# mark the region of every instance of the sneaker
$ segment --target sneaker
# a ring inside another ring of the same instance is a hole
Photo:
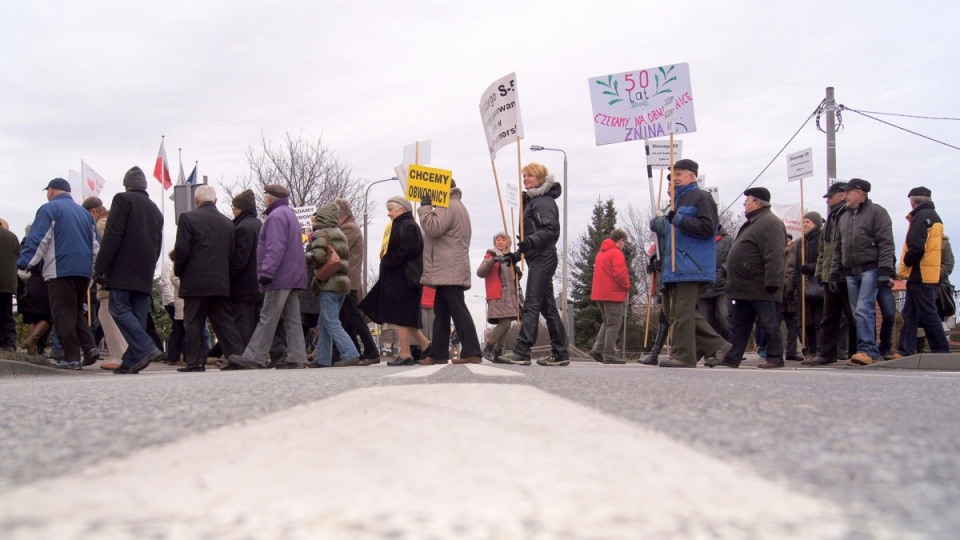
[[[79,362],[75,361],[67,361],[62,359],[51,361],[51,367],[58,369],[70,369],[79,370],[81,366]]]
[[[596,361],[599,362],[603,363],[604,361],[602,354],[598,352],[591,349],[591,350],[588,351],[588,355]]]
[[[530,357],[528,356],[521,355],[513,351],[511,351],[499,357],[503,363],[507,363],[515,365],[531,365]]]
[[[847,361],[847,365],[856,366],[861,366],[870,365],[879,361],[873,359],[867,354],[863,352],[857,352]]]
[[[545,366],[565,366],[569,365],[570,361],[569,359],[560,359],[553,355],[552,355],[545,358],[539,359],[536,361],[538,365]]]
[[[758,352],[759,357],[763,359],[765,359],[767,358],[767,354],[766,349],[759,349]]]

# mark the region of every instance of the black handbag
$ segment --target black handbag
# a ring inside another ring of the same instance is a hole
[[[938,314],[941,320],[954,316],[956,312],[955,289],[953,285],[945,281],[938,283],[936,290],[936,303]]]
[[[822,284],[817,279],[808,276],[804,276],[805,282],[805,296],[807,300],[822,300],[824,295],[824,289]]]

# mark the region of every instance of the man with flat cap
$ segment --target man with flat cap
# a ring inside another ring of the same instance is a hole
[[[781,220],[771,212],[770,192],[761,186],[745,190],[744,210],[747,221],[741,227],[728,254],[725,268],[727,273],[726,294],[732,301],[731,347],[724,357],[709,360],[704,364],[710,367],[721,366],[738,368],[755,321],[762,328],[767,339],[766,350],[766,361],[757,366],[764,369],[784,367],[783,346],[780,330],[780,304],[785,270],[784,247],[786,243],[786,230]]]
[[[90,213],[72,199],[70,183],[61,178],[54,178],[45,189],[48,202],[39,208],[17,261],[17,269],[29,272],[43,261],[42,275],[47,285],[53,323],[64,352],[63,358],[54,362],[54,368],[75,369],[95,363],[100,357],[83,311],[94,262],[100,246],[95,223]]]
[[[698,300],[705,287],[716,281],[716,234],[719,222],[717,207],[711,195],[699,187],[697,182],[698,164],[689,158],[675,162],[671,178],[674,189],[674,208],[665,215],[655,217],[650,224],[652,230],[664,232],[665,243],[663,247],[663,310],[671,325],[672,343],[671,355],[659,361],[660,367],[696,367],[698,350],[708,354],[708,360],[722,357],[731,346],[710,325],[697,308]]]
[[[828,286],[833,293],[840,293],[840,280],[846,280],[849,302],[854,308],[857,331],[856,353],[851,355],[847,362],[850,366],[867,365],[882,360],[877,341],[876,316],[875,306],[879,287],[891,287],[895,269],[895,250],[893,238],[892,223],[886,209],[867,199],[871,186],[868,181],[855,178],[846,183],[844,199],[847,210],[839,215],[838,228]],[[849,350],[855,349],[851,343]]]
[[[151,306],[154,271],[162,249],[163,215],[148,195],[146,176],[140,168],[135,166],[125,173],[123,184],[125,191],[114,196],[109,217],[106,222],[100,250],[94,268],[96,281],[109,291],[108,311],[128,344],[120,365],[114,372],[118,374],[136,374],[151,363],[165,358],[164,352],[159,350],[147,332],[147,319]]]
[[[912,209],[906,217],[909,223],[898,271],[898,278],[906,281],[906,296],[902,311],[904,323],[900,335],[898,354],[904,356],[916,355],[918,326],[923,328],[932,353],[950,353],[949,344],[936,309],[936,287],[940,280],[943,228],[942,220],[936,211],[930,190],[921,186],[911,190],[908,195]]]

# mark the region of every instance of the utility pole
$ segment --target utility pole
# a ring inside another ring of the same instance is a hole
[[[826,187],[829,189],[831,182],[837,178],[836,167],[836,104],[833,87],[827,87],[825,101],[826,123],[827,149],[827,170]]]

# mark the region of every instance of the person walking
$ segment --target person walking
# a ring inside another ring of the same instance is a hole
[[[15,352],[17,335],[16,328],[16,320],[13,314],[13,299],[17,292],[18,288],[17,259],[20,252],[20,242],[16,235],[8,229],[8,224],[3,220],[3,225],[0,229],[0,349],[11,352]]]
[[[716,279],[714,283],[708,285],[700,296],[698,303],[698,308],[706,320],[725,340],[729,338],[730,328],[730,302],[725,293],[725,286],[726,276],[724,267],[728,254],[733,242],[733,238],[720,224],[716,237]]]
[[[184,325],[187,343],[184,355],[187,366],[177,369],[181,372],[205,372],[207,350],[204,344],[204,331],[208,317],[226,357],[242,354],[243,344],[230,308],[230,263],[234,248],[235,234],[233,223],[216,209],[217,196],[214,187],[205,184],[197,188],[194,197],[196,208],[180,215],[173,257],[174,273],[180,280],[180,296],[184,301]]]
[[[346,238],[349,252],[348,262],[350,267],[348,276],[350,281],[349,292],[344,299],[340,314],[341,325],[351,339],[358,351],[361,344],[363,352],[360,358],[356,361],[356,365],[370,365],[380,363],[380,352],[363,317],[363,312],[358,308],[361,297],[362,271],[363,254],[365,249],[365,242],[359,225],[354,217],[350,203],[346,199],[338,198],[334,201],[338,209],[338,225],[340,230]]]
[[[232,354],[228,356],[230,362],[249,368],[266,368],[270,362],[270,351],[279,322],[283,320],[287,342],[287,358],[275,365],[275,369],[297,369],[306,367],[306,349],[300,319],[299,291],[307,287],[307,270],[299,222],[289,203],[290,190],[278,184],[269,184],[264,187],[266,206],[266,218],[260,230],[256,249],[258,282],[264,294],[263,306],[259,313],[259,320],[248,343],[241,354]]]
[[[868,199],[871,184],[865,180],[855,178],[846,183],[844,199],[847,211],[838,215],[838,233],[834,247],[834,255],[831,265],[829,288],[832,292],[839,293],[841,279],[845,280],[850,304],[855,306],[857,337],[856,353],[850,356],[846,364],[853,366],[874,364],[882,359],[877,343],[876,316],[877,287],[891,285],[895,262],[892,223],[886,210]]]
[[[731,346],[722,357],[706,361],[705,365],[712,368],[718,366],[736,368],[740,365],[754,322],[762,328],[767,339],[766,360],[757,367],[764,369],[784,367],[783,344],[781,339],[779,306],[784,279],[786,231],[782,221],[771,211],[769,190],[762,187],[753,187],[745,191],[744,209],[747,220],[740,228],[732,246],[726,263],[727,277],[727,293],[732,301]]]
[[[504,255],[509,252],[510,243],[509,238],[503,231],[496,233],[493,239],[493,248],[488,249],[476,272],[477,276],[484,279],[487,305],[486,314],[487,322],[496,326],[487,335],[482,353],[483,358],[495,363],[504,363],[500,358],[504,350],[507,334],[512,324],[520,315],[517,282],[522,274],[514,265],[512,259]]]
[[[53,323],[63,349],[63,358],[53,362],[53,367],[64,369],[77,369],[94,364],[100,357],[83,311],[92,274],[93,264],[100,246],[95,223],[90,214],[72,199],[70,183],[61,178],[54,178],[46,187],[48,202],[40,207],[18,258],[17,267],[29,274],[43,261],[42,274],[47,284]]]
[[[589,354],[596,361],[607,364],[623,364],[626,362],[618,357],[616,346],[623,323],[626,299],[631,285],[629,272],[623,250],[627,240],[627,233],[621,229],[616,229],[611,232],[610,237],[603,241],[594,263],[594,271],[591,290],[591,300],[597,303],[601,313],[602,323]]]
[[[423,196],[418,213],[424,238],[422,284],[436,288],[434,309],[435,317],[431,350],[427,356],[418,362],[422,365],[441,364],[449,362],[450,351],[451,320],[455,327],[462,346],[460,354],[452,360],[454,364],[482,363],[481,350],[474,322],[465,302],[465,291],[471,287],[471,274],[469,264],[469,250],[472,233],[470,216],[462,201],[462,191],[452,179],[448,208],[433,206],[429,196]]]
[[[95,298],[99,306],[93,315],[94,320],[99,319],[99,326],[102,336],[105,341],[110,354],[111,360],[100,364],[100,370],[113,371],[121,366],[122,358],[128,347],[127,342],[109,311],[109,292],[101,283],[95,283]],[[96,223],[98,235],[102,240],[106,231],[106,225],[110,212],[103,204],[101,199],[97,197],[87,197],[80,206],[89,211]],[[95,331],[94,340],[99,343]]]

